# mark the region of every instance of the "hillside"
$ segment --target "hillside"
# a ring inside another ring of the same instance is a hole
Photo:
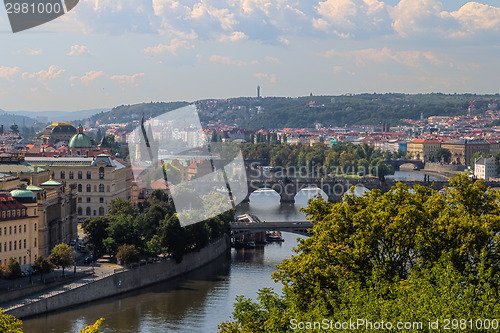
[[[405,94],[390,93],[386,94],[369,94],[330,96],[311,96],[295,98],[281,97],[268,97],[264,98],[242,97],[223,100],[201,100],[196,102],[203,123],[220,121],[225,124],[237,124],[241,127],[251,129],[296,128],[304,128],[313,127],[318,122],[327,127],[336,126],[370,124],[375,125],[387,121],[392,125],[400,124],[402,119],[419,119],[422,114],[424,118],[435,115],[443,115],[450,116],[467,114],[470,107],[471,114],[484,113],[487,109],[499,110],[500,95],[453,94],[449,95],[436,93],[430,94]],[[93,121],[98,120],[101,124],[110,123],[124,123],[141,119],[143,113],[147,118],[157,116],[163,113],[190,104],[186,102],[159,102],[117,106],[110,111],[96,114],[89,119]]]

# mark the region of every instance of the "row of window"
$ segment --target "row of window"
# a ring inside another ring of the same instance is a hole
[[[17,234],[18,231],[20,235],[22,232],[26,233],[27,231],[27,226],[25,223],[22,229],[22,225],[16,226],[3,227],[3,235],[8,235]],[[35,222],[34,227],[34,231],[37,231],[37,225]],[[2,236],[2,229],[0,226],[0,236]],[[7,232],[8,229],[8,234]]]
[[[105,187],[104,184],[99,184],[97,188],[97,185],[94,185],[94,192],[105,192]],[[86,187],[86,192],[90,192],[92,191],[92,187],[91,184],[87,184]],[[83,192],[83,186],[82,184],[78,184],[77,187],[78,192]],[[107,185],[106,190],[107,190],[106,192],[110,192],[110,185]]]
[[[7,247],[7,242],[4,242],[3,251],[4,252],[20,250],[24,248],[24,249],[27,249],[27,241],[25,238],[24,240],[14,241],[9,241]],[[34,247],[38,246],[37,245],[37,238],[34,238]],[[2,247],[0,242],[0,254],[2,251]]]
[[[2,213],[2,219],[6,219],[6,218],[10,219],[11,218],[22,217],[26,216],[26,209],[18,209],[16,210],[3,210]]]
[[[100,167],[99,170],[99,179],[104,179],[104,167]],[[64,171],[60,171],[60,179],[66,179],[66,172]],[[83,179],[83,173],[82,171],[78,171],[77,175],[78,179]],[[68,178],[70,179],[74,179],[74,173],[73,171],[69,171]],[[92,171],[87,171],[86,175],[86,179],[92,179],[91,172]]]
[[[90,216],[92,215],[92,211],[91,207],[87,207],[86,209],[85,216]],[[104,216],[105,212],[105,210],[103,206],[99,207],[99,216]],[[82,207],[78,207],[77,214],[80,216],[84,215],[83,214],[83,209]],[[95,210],[93,210],[93,216],[97,216],[97,211]]]
[[[104,198],[102,197],[99,198],[99,203],[104,203]],[[86,200],[87,203],[91,203],[91,197],[87,197]],[[78,197],[78,203],[82,203],[83,201],[82,202],[82,197]]]
[[[19,262],[21,264],[26,265],[27,261],[26,258],[27,260],[26,256],[22,257],[19,257],[18,263]],[[36,253],[34,256],[34,260],[36,261],[37,257]],[[4,263],[7,263],[7,259],[4,259]],[[23,261],[20,260],[23,259]],[[15,257],[14,259],[16,259]]]

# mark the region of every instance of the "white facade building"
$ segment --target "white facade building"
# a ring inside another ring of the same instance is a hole
[[[487,181],[491,178],[496,176],[495,163],[494,159],[495,158],[492,157],[488,158],[480,158],[475,161],[475,163],[474,176],[478,178],[479,179],[483,179]]]

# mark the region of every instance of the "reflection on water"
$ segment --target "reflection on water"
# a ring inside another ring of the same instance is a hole
[[[255,299],[258,290],[265,287],[271,287],[279,291],[282,285],[274,283],[271,276],[275,269],[275,265],[294,254],[292,250],[296,245],[296,239],[302,236],[283,232],[284,243],[273,243],[253,249],[232,249],[229,258],[222,257],[204,267],[174,279],[132,292],[72,308],[67,310],[24,320],[24,331],[31,333],[58,333],[77,332],[87,324],[95,322],[100,317],[106,318],[100,330],[107,333],[112,333],[205,332],[216,332],[219,323],[230,319],[236,296],[241,295]],[[300,221],[305,220],[304,214],[297,211],[307,205],[307,199],[312,198],[319,190],[302,190],[296,197],[296,203],[279,205],[279,194],[267,191],[251,194],[250,203],[239,207],[240,211],[250,212],[267,221]]]

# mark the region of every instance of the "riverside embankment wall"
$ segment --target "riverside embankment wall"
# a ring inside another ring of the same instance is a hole
[[[89,302],[130,291],[175,277],[193,270],[209,263],[227,251],[230,246],[228,237],[224,237],[206,247],[198,252],[190,253],[184,256],[182,262],[178,264],[173,260],[170,260],[148,265],[142,266],[129,270],[117,273],[71,290],[65,292],[9,311],[8,314],[12,315],[18,318],[24,318],[60,309],[75,305]]]

